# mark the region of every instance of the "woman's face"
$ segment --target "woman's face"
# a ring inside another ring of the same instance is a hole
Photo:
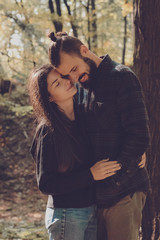
[[[47,81],[47,87],[48,91],[50,94],[50,99],[49,97],[50,102],[54,101],[57,104],[59,104],[69,100],[70,99],[72,99],[75,94],[76,94],[77,90],[76,86],[67,79],[62,78],[60,74],[54,70],[53,70],[48,74]]]

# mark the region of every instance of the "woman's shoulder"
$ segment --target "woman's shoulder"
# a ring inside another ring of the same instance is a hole
[[[38,126],[37,126],[34,137],[33,138],[31,146],[30,151],[33,157],[34,157],[35,152],[37,148],[37,146],[41,145],[42,141],[44,145],[46,141],[47,142],[51,141],[52,138],[51,137],[53,133],[51,131],[49,127],[50,126],[45,125],[47,124],[42,124]]]
[[[49,126],[48,126],[45,124],[42,124],[38,125],[35,131],[34,138],[33,136],[33,140],[36,139],[43,138],[51,134],[51,130],[50,130]]]

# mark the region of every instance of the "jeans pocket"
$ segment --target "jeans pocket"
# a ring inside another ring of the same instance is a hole
[[[49,234],[49,239],[52,240],[58,240],[63,239],[64,231],[64,225],[63,227],[64,223],[64,218],[63,220],[65,213],[63,213],[61,209],[57,209],[47,208],[46,211],[45,220],[45,224]]]
[[[60,219],[56,219],[56,217],[48,228],[48,232],[50,237],[50,239],[57,240],[64,239],[62,238],[64,234],[62,231],[63,230],[61,226],[61,221]]]

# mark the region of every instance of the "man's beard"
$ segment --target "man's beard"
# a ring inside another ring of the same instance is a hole
[[[96,63],[92,60],[88,58],[85,58],[83,57],[84,62],[88,65],[90,69],[90,73],[88,74],[86,73],[82,74],[79,79],[79,81],[82,86],[83,87],[87,89],[93,90],[95,85],[96,79],[97,68]],[[88,75],[88,80],[87,80],[84,82],[80,82],[80,79],[86,74]]]

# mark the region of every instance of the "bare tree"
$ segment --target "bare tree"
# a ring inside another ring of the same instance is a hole
[[[64,0],[64,3],[67,9],[68,15],[70,19],[70,23],[73,30],[73,33],[75,37],[78,37],[78,34],[77,27],[74,22],[72,14],[71,15],[71,10],[69,5],[68,4],[67,0]]]
[[[97,48],[97,22],[96,7],[96,0],[91,0],[91,4],[92,20],[92,48],[93,52],[97,53],[96,52]]]
[[[126,49],[127,35],[127,16],[125,16],[124,19],[124,32],[123,45],[122,60],[122,64],[125,64],[125,57]]]
[[[97,21],[96,8],[96,4],[95,0],[87,0],[87,4],[86,5],[81,1],[82,6],[85,8],[87,15],[87,24],[88,36],[87,40],[89,49],[93,51],[94,52],[96,52],[97,46]]]
[[[84,2],[83,4],[81,0],[81,5],[85,8],[87,15],[87,28],[88,34],[87,41],[89,50],[91,50],[91,39],[90,34],[91,30],[90,21],[90,0],[87,0],[87,4],[85,6]]]
[[[41,46],[43,50],[47,53],[46,45],[45,47],[44,45],[40,40],[40,35],[38,31],[34,29],[33,25],[28,22],[26,23],[23,22],[25,21],[20,20],[17,16],[12,13],[5,12],[7,13],[3,14],[7,17],[12,19],[18,26],[26,35],[29,40],[30,40],[31,46],[33,46],[34,48],[32,41],[32,37],[35,36],[35,39],[39,46]],[[34,53],[34,49],[32,47],[32,49]]]
[[[56,10],[58,11],[55,11],[54,5],[52,0],[48,0],[48,5],[51,13],[53,17],[53,18],[52,22],[55,28],[56,33],[57,32],[62,31],[63,27],[62,22],[58,20],[54,20],[57,18],[55,18],[56,14],[60,17],[62,16],[61,9],[61,4],[60,0],[55,0],[56,6]]]

